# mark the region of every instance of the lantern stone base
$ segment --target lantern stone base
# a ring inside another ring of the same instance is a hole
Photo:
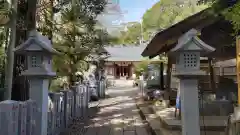
[[[199,105],[198,86],[198,78],[203,76],[206,73],[203,71],[198,71],[196,72],[181,72],[173,74],[180,79],[179,91],[180,90],[181,111],[182,127],[182,135],[200,135],[199,115]]]
[[[49,79],[37,78],[32,77],[30,78],[29,79],[30,89],[29,93],[30,95],[30,99],[36,101],[38,107],[37,116],[38,119],[36,121],[36,131],[37,135],[47,135],[47,125],[48,107],[48,93]]]

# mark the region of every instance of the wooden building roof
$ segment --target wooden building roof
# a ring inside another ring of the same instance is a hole
[[[198,37],[202,40],[207,44],[212,46],[212,47],[216,48],[216,51],[210,54],[212,58],[213,57],[216,57],[222,59],[226,59],[230,58],[235,57],[235,46],[231,46],[235,43],[235,39],[232,35],[234,31],[233,32],[233,27],[230,22],[225,20],[222,16],[211,13],[212,10],[208,8],[208,9],[202,11],[196,14],[191,16],[180,22],[174,25],[169,28],[162,31],[156,34],[155,36],[150,42],[142,53],[142,56],[147,57],[147,56],[151,58],[155,56],[164,52],[167,52],[175,46],[180,36],[188,31],[193,28],[197,30],[201,31],[201,35]]]

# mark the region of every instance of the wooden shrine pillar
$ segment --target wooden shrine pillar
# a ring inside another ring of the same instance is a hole
[[[164,64],[162,61],[160,64],[160,89],[163,90],[164,88]]]

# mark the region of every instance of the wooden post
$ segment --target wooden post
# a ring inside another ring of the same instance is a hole
[[[240,73],[239,75],[240,71],[240,37],[239,35],[236,39],[236,55],[237,65],[236,63],[237,67],[237,77],[238,91],[238,105],[240,105]]]
[[[160,89],[163,90],[164,88],[164,64],[162,61],[160,64]]]
[[[172,67],[172,63],[171,56],[168,55],[167,71],[167,76],[166,80],[167,78],[166,83],[166,94],[164,94],[164,99],[166,102],[166,106],[169,106],[169,102],[171,98],[170,92],[171,90],[171,79],[172,73],[171,75]]]
[[[212,58],[208,58],[208,63],[210,75],[209,79],[210,81],[210,87],[214,92],[216,89],[215,76],[212,62],[213,61]]]

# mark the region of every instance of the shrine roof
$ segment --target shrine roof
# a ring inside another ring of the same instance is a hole
[[[194,28],[198,30],[203,28],[204,27],[209,24],[213,24],[211,23],[217,20],[213,17],[212,16],[210,17],[207,15],[210,9],[206,9],[181,21],[174,25],[173,25],[170,27],[157,33],[149,43],[142,53],[143,56],[153,56],[159,54],[159,51],[165,47],[166,47],[172,44],[175,44],[180,36],[185,33],[189,31],[190,29]]]
[[[105,47],[105,49],[108,53],[110,57],[105,60],[110,61],[142,61],[143,57],[141,55],[142,52],[146,46],[145,44],[143,45],[137,45],[139,46],[131,45],[118,45],[107,47]]]
[[[193,15],[166,29],[157,33],[154,37],[149,43],[142,53],[142,56],[147,57],[154,57],[164,52],[168,52],[177,45],[179,37],[193,28],[201,32],[201,34],[197,37],[200,39],[205,43],[215,48],[216,48],[216,50],[207,56],[212,57],[220,59],[230,59],[236,56],[235,46],[232,44],[235,44],[235,39],[232,33],[234,33],[233,27],[232,24],[219,14],[212,14],[211,9],[212,8],[208,8],[194,15]]]

